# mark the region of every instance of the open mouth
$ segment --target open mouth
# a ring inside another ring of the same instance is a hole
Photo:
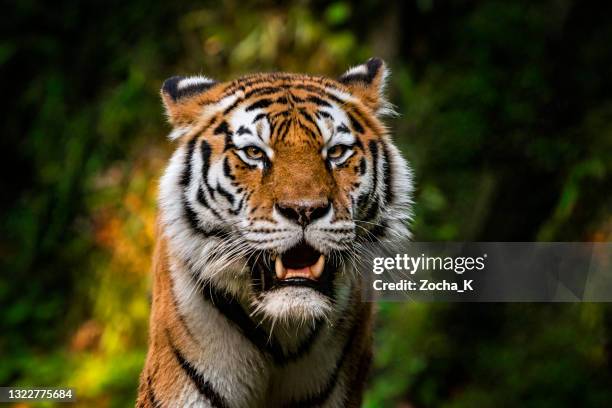
[[[281,287],[294,286],[309,287],[325,294],[330,293],[334,274],[337,266],[331,263],[327,257],[305,242],[301,242],[280,255],[267,253],[257,257],[257,261],[252,265],[253,280],[258,290],[265,291]]]
[[[283,280],[298,278],[302,278],[317,281],[321,276],[323,272],[325,264],[325,256],[307,244],[302,243],[292,248],[280,256],[277,256],[275,262],[275,269],[276,279]]]

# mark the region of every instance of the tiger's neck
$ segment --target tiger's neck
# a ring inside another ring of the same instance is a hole
[[[151,320],[149,353],[141,378],[139,401],[160,402],[163,407],[168,404],[214,406],[268,406],[273,400],[280,404],[299,401],[314,393],[328,399],[331,406],[343,406],[345,385],[338,385],[340,372],[345,369],[344,360],[370,349],[362,341],[370,339],[359,319],[365,319],[365,326],[369,325],[370,307],[359,303],[358,288],[353,288],[347,299],[328,321],[319,321],[309,325],[273,328],[251,318],[252,310],[236,297],[211,285],[199,286],[184,264],[170,254],[166,240],[161,238],[156,248],[154,265],[155,275]],[[350,339],[356,339],[360,344],[353,344]]]

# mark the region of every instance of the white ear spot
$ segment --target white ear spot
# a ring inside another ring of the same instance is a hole
[[[177,85],[177,89],[180,90],[194,86],[210,84],[214,84],[216,82],[208,77],[202,76],[191,76],[193,77],[188,77],[180,80]]]
[[[360,65],[350,68],[347,72],[346,70],[345,74],[342,76],[345,77],[353,75],[367,75],[367,68],[364,63]]]

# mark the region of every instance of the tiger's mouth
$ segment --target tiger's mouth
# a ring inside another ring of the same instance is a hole
[[[276,257],[275,262],[275,274],[277,279],[283,281],[294,279],[308,279],[316,281],[320,278],[323,272],[325,264],[325,256],[307,244],[303,243],[292,248],[281,255]]]
[[[330,293],[333,279],[337,266],[326,256],[307,243],[303,241],[281,254],[269,253],[261,254],[251,266],[254,284],[262,291],[267,291],[290,286],[309,287],[325,294]]]

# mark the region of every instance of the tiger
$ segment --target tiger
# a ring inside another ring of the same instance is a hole
[[[373,305],[364,298],[363,276],[355,265],[369,242],[392,242],[410,235],[413,181],[412,170],[395,145],[382,119],[394,110],[384,95],[389,69],[380,58],[372,58],[336,78],[283,72],[250,74],[229,82],[219,82],[204,76],[171,77],[162,84],[161,95],[171,130],[169,137],[177,146],[159,183],[157,236],[153,259],[153,283],[148,352],[138,388],[136,407],[360,407],[372,358]]]

